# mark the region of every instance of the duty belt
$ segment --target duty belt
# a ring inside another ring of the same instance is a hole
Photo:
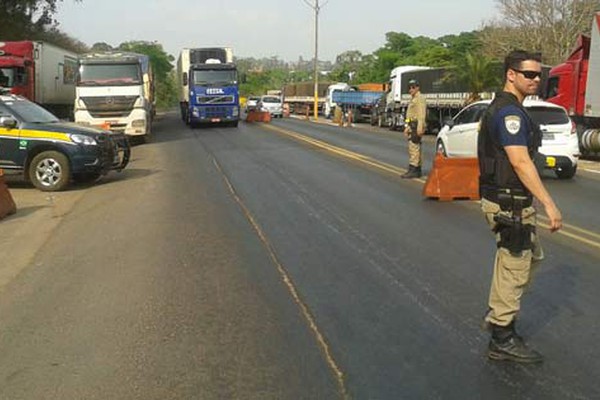
[[[500,202],[498,197],[498,193],[506,193],[510,194],[512,192],[513,195],[523,196],[527,198],[523,203],[523,207],[530,207],[533,203],[533,196],[529,193],[525,193],[518,189],[508,189],[486,188],[481,188],[480,193],[481,191],[481,197],[489,201],[499,204]]]

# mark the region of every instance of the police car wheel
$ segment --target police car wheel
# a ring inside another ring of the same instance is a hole
[[[45,151],[35,156],[29,166],[28,174],[30,180],[35,187],[43,191],[58,191],[62,190],[68,185],[70,177],[70,167],[68,159],[65,155],[57,151]]]

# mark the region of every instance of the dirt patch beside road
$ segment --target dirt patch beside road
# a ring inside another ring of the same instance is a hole
[[[54,193],[42,192],[12,177],[6,177],[10,192],[17,206],[17,213],[0,221],[0,291],[24,269],[30,266],[31,261],[59,225],[64,215],[68,214],[73,207],[85,192],[77,189],[64,192]]]

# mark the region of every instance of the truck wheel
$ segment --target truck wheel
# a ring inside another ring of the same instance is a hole
[[[566,167],[556,168],[555,173],[559,179],[569,179],[573,178],[576,173],[577,167],[578,166],[573,166],[569,167]]]
[[[62,190],[69,184],[70,176],[70,166],[68,158],[64,154],[57,151],[44,151],[34,157],[29,165],[28,172],[29,179],[35,187],[43,191],[58,191]]]

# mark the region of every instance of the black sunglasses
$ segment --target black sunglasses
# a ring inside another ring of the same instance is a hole
[[[539,71],[534,71],[524,70],[512,69],[516,72],[523,74],[524,77],[530,80],[541,77],[541,72]]]

